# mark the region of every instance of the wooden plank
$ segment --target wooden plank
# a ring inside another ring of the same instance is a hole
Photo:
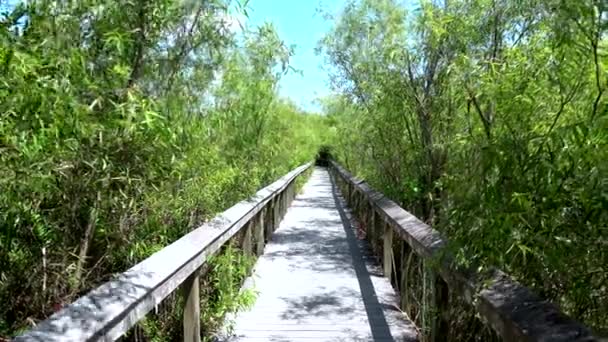
[[[199,292],[200,282],[197,272],[193,272],[182,285],[182,290],[185,302],[183,317],[184,342],[201,342],[200,317],[200,296]]]
[[[93,290],[39,324],[34,328],[15,338],[14,341],[63,341],[114,340],[118,338],[178,287],[214,253],[240,230],[271,200],[284,191],[287,185],[296,177],[310,167],[309,163],[297,168],[265,188],[257,192],[252,198],[238,203],[213,219],[106,283]]]
[[[408,244],[416,254],[425,259],[432,260],[440,275],[447,284],[449,289],[465,299],[469,304],[474,305],[481,317],[486,321],[507,341],[595,341],[599,339],[591,334],[591,330],[563,313],[553,304],[535,295],[532,291],[499,270],[492,270],[487,274],[478,273],[475,266],[465,269],[457,268],[453,258],[445,247],[447,243],[440,233],[418,219],[379,192],[373,189],[362,180],[355,177],[335,162],[331,160],[330,164],[337,175],[356,191],[362,192],[374,206],[383,221],[388,223]]]

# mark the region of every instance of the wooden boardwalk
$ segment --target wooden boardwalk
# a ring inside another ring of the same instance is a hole
[[[239,202],[166,247],[84,295],[17,337],[13,341],[61,341],[118,340],[168,296],[179,291],[184,296],[183,327],[185,342],[201,341],[199,276],[201,268],[208,269],[207,260],[226,244],[236,240],[245,251],[261,255],[252,275],[245,284],[260,293],[251,311],[238,313],[227,318],[234,330],[226,329],[218,338],[222,341],[333,341],[417,341],[418,330],[399,310],[397,297],[365,241],[358,238],[355,229],[356,223],[325,169],[317,167],[303,190],[294,200],[296,179],[312,166],[308,163],[289,172],[248,199]],[[434,327],[431,339],[444,340],[449,336],[456,339],[462,327],[477,326],[470,334],[483,338],[491,327],[505,341],[525,341],[586,342],[603,340],[593,335],[591,330],[563,313],[554,305],[499,270],[489,273],[475,271],[476,267],[462,269],[452,267],[454,261],[447,252],[448,241],[439,233],[330,159],[327,163],[341,188],[348,189],[350,202],[357,203],[363,217],[372,217],[376,228],[369,231],[374,240],[381,240],[379,248],[384,255],[398,255],[402,258],[416,257],[427,263],[435,274],[433,290],[437,301],[435,320],[426,321],[426,328]],[[451,308],[456,298],[470,306],[486,325],[482,328],[477,320],[465,321]],[[414,305],[413,310],[420,313],[423,296],[407,297],[407,306]],[[386,263],[385,268],[400,267],[399,272],[409,272],[409,263],[402,259],[396,263]],[[280,225],[266,245],[261,237],[280,221]],[[407,245],[392,243],[395,237]],[[422,276],[418,270],[411,277]]]
[[[336,187],[332,184],[328,172],[322,168],[316,168],[303,190],[294,200],[285,217],[265,248],[264,253],[258,260],[252,276],[245,284],[259,293],[256,302],[251,310],[239,313],[228,319],[233,321],[233,331],[220,338],[225,341],[273,341],[277,342],[298,341],[417,341],[416,327],[398,310],[398,298],[388,280],[382,276],[381,269],[372,255],[367,242],[358,239],[352,223],[352,217]]]

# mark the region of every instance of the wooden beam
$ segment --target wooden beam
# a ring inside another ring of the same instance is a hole
[[[274,203],[273,201],[273,213],[274,211],[273,218],[273,232],[277,230],[275,229],[278,229],[280,222],[280,199],[278,196],[275,199]]]
[[[263,254],[265,243],[265,232],[264,221],[266,213],[266,207],[258,214],[257,221],[254,226],[256,247],[255,250],[255,254],[259,256]]]
[[[185,301],[184,311],[183,316],[184,342],[201,342],[200,315],[200,296],[199,292],[200,280],[197,272],[192,273],[182,285],[182,291]]]
[[[371,215],[370,223],[368,229],[367,233],[366,231],[367,238],[370,243],[372,250],[376,253],[377,253],[376,242],[375,244],[376,236],[376,225],[378,221],[378,216],[375,211],[376,210],[372,210]]]
[[[392,277],[392,261],[393,255],[392,257],[393,249],[393,229],[388,224],[384,224],[383,241],[383,267],[384,275],[388,278],[390,283]]]
[[[269,203],[265,208],[265,215],[266,217],[264,221],[265,238],[265,242],[269,241],[271,236],[272,236],[274,223],[273,222],[273,217],[274,211],[271,203]]]
[[[253,220],[248,223],[244,229],[243,235],[242,248],[243,252],[250,257],[253,253],[253,249],[252,232],[254,225],[255,220]]]

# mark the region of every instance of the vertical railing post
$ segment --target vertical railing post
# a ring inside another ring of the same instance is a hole
[[[366,216],[366,236],[369,234],[372,228],[371,228],[373,224],[373,218],[375,211],[374,207],[368,199],[368,202]]]
[[[388,278],[390,283],[392,276],[392,257],[393,235],[393,230],[391,226],[387,223],[384,224],[383,241],[383,265],[384,275]]]
[[[381,236],[382,238],[384,233],[383,228],[383,222],[382,218],[378,212],[375,212],[374,215],[373,220],[374,218],[373,225],[372,248],[375,253],[375,255],[379,255],[382,251],[381,252],[382,249],[378,242]]]
[[[286,195],[285,190],[286,190],[285,188],[281,194],[280,201],[281,199],[281,206],[280,217],[281,221],[283,220],[286,209]]]
[[[284,199],[285,203],[284,208],[284,217],[288,209],[290,201],[290,192],[291,182],[287,187],[285,191],[285,195]]]
[[[392,278],[392,283],[393,287],[399,291],[401,290],[402,267],[401,253],[403,248],[403,245],[407,243],[398,236],[395,242],[394,240],[391,256],[391,262],[392,266],[391,270]]]
[[[282,192],[278,195],[277,199],[278,199],[278,223],[279,225],[281,220],[282,221],[283,214],[284,200],[284,192]]]
[[[287,188],[287,204],[286,206],[288,209],[292,200],[293,180],[292,183],[289,184]]]
[[[262,208],[258,215],[256,224],[255,225],[256,255],[261,256],[263,253],[265,242],[265,232],[264,221],[266,212],[266,208]]]
[[[409,295],[408,291],[409,271],[410,267],[411,257],[410,253],[412,253],[411,249],[408,244],[404,242],[402,246],[400,258],[401,258],[401,267],[400,292],[400,306],[401,310],[409,314]]]
[[[432,342],[446,341],[449,333],[449,326],[447,317],[448,304],[449,298],[447,285],[433,269],[432,261],[423,260],[423,303],[421,308],[422,312],[422,327],[425,333],[425,340]]]
[[[376,252],[375,245],[375,230],[376,222],[378,219],[378,213],[374,210],[372,208],[371,214],[369,228],[368,226],[367,238],[369,242],[373,252]]]
[[[274,199],[273,212],[273,233],[277,229],[278,229],[280,221],[280,194],[277,194]]]
[[[367,225],[367,217],[368,213],[367,206],[367,202],[364,197],[364,195],[362,192],[361,197],[361,209],[359,217],[361,225],[363,226],[362,228]]]
[[[196,271],[190,275],[182,285],[182,295],[184,296],[185,302],[183,317],[183,330],[184,342],[201,342],[200,329],[200,301],[199,280],[198,271]]]
[[[255,223],[255,219],[251,219],[253,220],[249,221],[244,229],[245,230],[243,235],[242,248],[243,252],[247,255],[252,255],[253,251],[252,242],[252,230],[254,229]]]
[[[363,193],[357,193],[356,200],[357,205],[356,207],[358,219],[362,219],[363,217],[363,210],[364,204],[363,197]]]
[[[284,200],[283,202],[284,196],[284,192],[281,192],[278,196],[279,218],[279,224],[281,220],[282,222],[282,216],[283,212]]]
[[[265,242],[269,240],[270,240],[271,236],[273,232],[273,205],[272,207],[273,200],[270,200],[266,206],[264,211],[265,211],[264,229],[265,231]]]
[[[434,341],[447,341],[450,333],[449,314],[449,289],[446,282],[437,274],[435,276],[435,304],[436,308],[435,323],[435,332]]]

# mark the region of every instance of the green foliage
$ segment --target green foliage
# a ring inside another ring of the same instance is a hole
[[[130,267],[294,167],[312,159],[327,136],[322,117],[304,112],[277,97],[277,82],[288,66],[291,53],[270,25],[233,33],[227,19],[242,5],[223,0],[201,2],[170,0],[139,0],[133,1],[93,0],[66,2],[43,0],[23,3],[0,17],[0,303],[0,335],[9,336],[43,318],[111,276]]]
[[[240,249],[233,247],[233,242],[229,242],[227,246],[217,255],[209,258],[207,272],[200,277],[201,318],[202,330],[208,334],[203,336],[203,341],[212,341],[213,337],[209,334],[217,331],[223,327],[229,333],[233,323],[225,316],[230,313],[249,308],[254,304],[257,294],[254,288],[240,290],[243,282],[252,269],[255,259],[245,254]],[[183,340],[182,330],[183,318],[183,296],[173,295],[166,300],[165,308],[157,309],[155,313],[149,315],[139,322],[135,328],[130,331],[128,337],[137,340],[142,337],[152,341]]]
[[[207,294],[208,298],[201,313],[202,319],[206,324],[205,331],[215,331],[223,324],[227,324],[228,330],[232,329],[233,322],[225,322],[224,317],[229,313],[244,309],[250,308],[254,303],[257,295],[254,289],[248,288],[241,291],[241,286],[244,280],[249,274],[255,260],[251,257],[246,255],[240,251],[237,251],[229,244],[225,251],[220,255],[213,258],[209,261],[211,265],[211,272],[209,276],[209,281],[212,286],[206,287],[214,290],[211,293]]]
[[[545,297],[559,304],[565,311],[601,332],[608,331],[607,253],[608,208],[608,121],[606,96],[608,60],[606,54],[607,6],[599,1],[424,1],[410,14],[394,0],[372,1],[348,1],[333,29],[320,43],[320,49],[333,67],[333,83],[340,95],[323,100],[328,121],[337,132],[334,153],[349,169],[366,178],[378,188],[448,236],[461,260],[500,267]]]

